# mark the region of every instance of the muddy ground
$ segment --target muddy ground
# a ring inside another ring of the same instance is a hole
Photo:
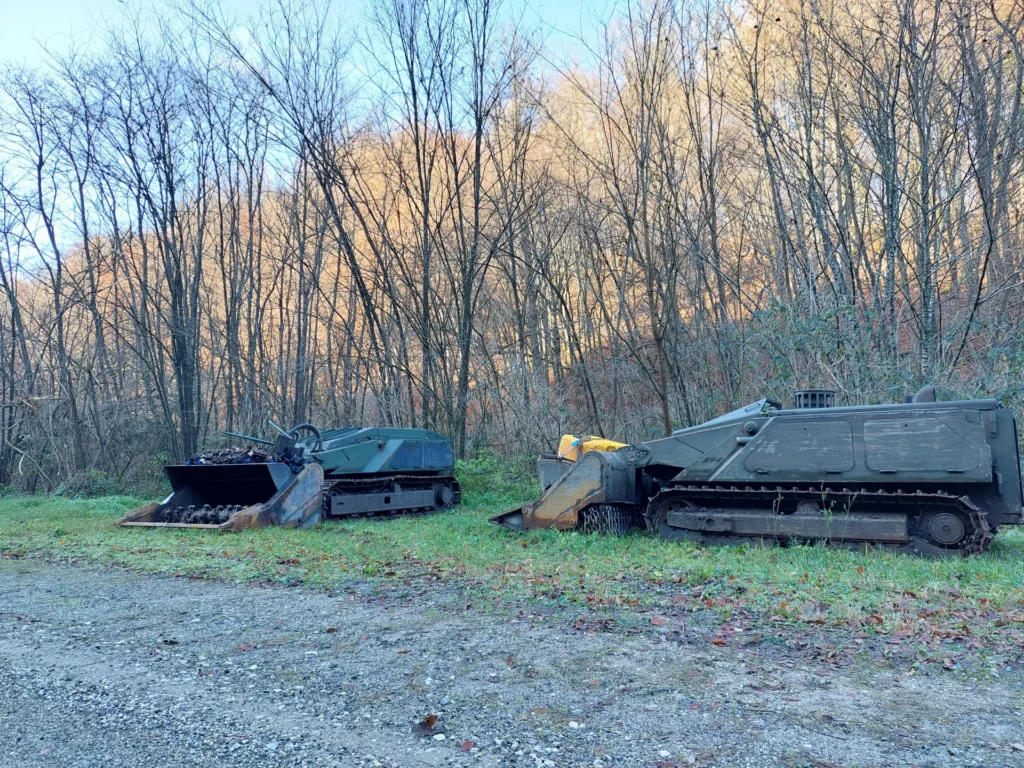
[[[502,606],[460,588],[363,585],[333,596],[297,589],[225,584],[0,559],[0,765],[7,766],[530,766],[812,766],[1024,766],[1024,676],[1017,670],[1002,674],[913,674],[906,668],[854,663],[836,667],[774,643],[713,645],[695,617],[691,626],[656,627],[628,633],[580,627],[577,608],[532,611],[530,605]]]

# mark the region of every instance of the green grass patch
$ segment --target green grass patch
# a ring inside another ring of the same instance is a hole
[[[0,498],[0,555],[126,567],[137,571],[334,588],[365,581],[396,585],[448,579],[506,601],[524,600],[571,606],[593,613],[622,606],[635,610],[664,613],[713,608],[727,622],[737,615],[783,625],[804,624],[852,627],[865,632],[966,638],[1021,629],[1024,613],[1024,532],[1013,529],[1000,533],[989,553],[978,557],[937,561],[879,551],[864,553],[807,546],[711,548],[665,542],[641,533],[622,538],[541,531],[520,535],[487,524],[488,516],[534,497],[539,490],[524,469],[486,460],[462,466],[464,500],[457,510],[426,517],[329,522],[308,530],[263,529],[234,534],[195,530],[120,529],[113,521],[142,500],[117,496],[92,499],[10,496]]]

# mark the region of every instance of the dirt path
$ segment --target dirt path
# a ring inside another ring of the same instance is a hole
[[[5,766],[272,765],[347,766],[768,766],[1024,766],[1024,713],[1024,684],[1020,675],[984,683],[953,676],[922,678],[856,668],[833,672],[796,659],[666,640],[655,633],[637,637],[572,631],[569,620],[506,616],[467,607],[467,596],[454,589],[414,594],[400,587],[384,593],[329,596],[293,589],[229,585],[0,560],[0,764]],[[413,726],[429,713],[439,715],[436,729],[424,737]]]

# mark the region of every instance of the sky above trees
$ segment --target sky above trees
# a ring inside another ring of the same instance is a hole
[[[97,45],[109,27],[120,28],[137,16],[144,18],[153,16],[155,12],[171,4],[152,0],[39,0],[36,2],[12,2],[4,4],[3,22],[0,26],[0,61],[17,61],[34,64],[45,58],[44,47],[61,51],[73,44],[89,49]],[[575,38],[580,37],[589,42],[597,37],[596,20],[607,18],[615,8],[613,0],[530,0],[518,9],[526,23],[544,30],[556,47],[573,47]],[[350,21],[359,21],[366,14],[365,0],[341,0],[335,3]],[[218,4],[230,15],[244,16],[255,11],[254,4],[243,0],[223,0]]]

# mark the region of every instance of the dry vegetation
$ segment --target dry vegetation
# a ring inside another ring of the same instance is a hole
[[[182,458],[224,428],[262,432],[267,420],[426,425],[454,435],[463,457],[489,447],[509,454],[536,450],[567,429],[630,439],[659,435],[765,393],[784,395],[794,386],[829,385],[850,402],[889,400],[928,380],[949,395],[995,394],[1014,407],[1022,403],[1021,190],[1024,132],[1024,9],[1019,0],[700,4],[655,0],[623,0],[592,47],[562,65],[516,9],[492,0],[382,0],[355,32],[337,7],[269,4],[259,19],[237,22],[197,7],[110,37],[87,53],[58,52],[41,68],[6,67],[0,85],[0,483],[45,490],[138,484],[165,458]]]

